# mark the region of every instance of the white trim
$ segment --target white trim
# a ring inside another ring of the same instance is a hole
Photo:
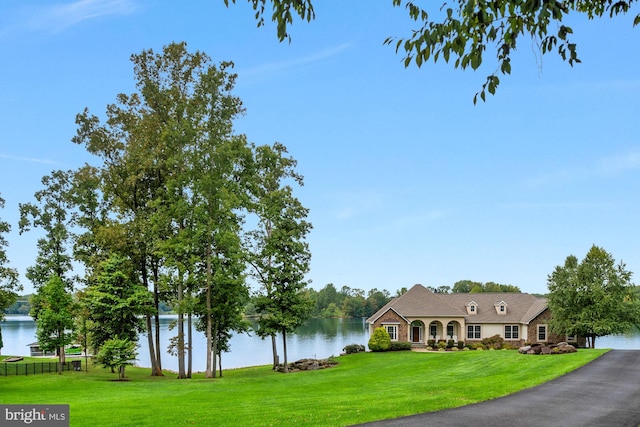
[[[391,341],[398,341],[398,327],[399,323],[393,324],[387,324],[383,323],[383,326],[389,335],[391,339]],[[393,333],[391,332],[389,331],[393,331]]]
[[[382,312],[377,317],[369,319],[368,323],[372,325],[385,314],[389,311],[391,310],[404,320],[407,324],[411,324],[410,323],[406,317],[402,315],[396,310],[392,307],[389,307],[388,309]]]
[[[536,330],[536,341],[539,342],[547,342],[548,340],[549,332],[548,325],[546,324],[538,324]],[[540,332],[541,328],[544,328],[544,339],[540,340]]]

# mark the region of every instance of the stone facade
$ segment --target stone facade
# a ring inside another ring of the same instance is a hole
[[[527,343],[537,343],[541,341],[538,338],[538,325],[547,325],[547,339],[543,342],[548,343],[558,343],[567,341],[567,337],[563,335],[552,333],[550,323],[551,325],[551,313],[549,309],[546,309],[532,320],[529,324],[528,330]],[[586,339],[578,337],[577,340],[569,343],[575,346],[584,347]]]
[[[383,327],[383,325],[397,325],[398,331],[397,341],[409,341],[409,326],[407,322],[403,317],[399,315],[393,310],[389,310],[380,318],[375,321],[373,325],[373,329],[380,327]]]

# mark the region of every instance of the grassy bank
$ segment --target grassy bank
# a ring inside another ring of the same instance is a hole
[[[460,406],[509,394],[547,381],[570,371],[598,357],[606,351],[596,349],[570,354],[550,356],[521,355],[514,351],[476,351],[452,353],[421,353],[415,352],[363,353],[340,357],[338,366],[325,370],[287,374],[274,373],[268,366],[225,371],[223,379],[205,380],[201,373],[191,380],[178,380],[170,373],[163,377],[149,377],[149,369],[127,368],[128,382],[113,381],[117,376],[102,368],[90,367],[88,372],[65,372],[62,376],[54,374],[0,377],[0,402],[4,404],[70,404],[71,426],[277,426],[341,426]]]

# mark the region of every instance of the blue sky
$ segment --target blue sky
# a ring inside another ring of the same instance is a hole
[[[12,224],[8,252],[11,264],[22,273],[35,261],[37,232],[18,235],[18,203],[32,202],[41,178],[56,169],[73,169],[93,159],[69,140],[76,134],[75,115],[87,107],[100,117],[118,93],[132,93],[134,84],[130,55],[151,48],[157,51],[172,41],[186,41],[190,50],[203,50],[216,62],[233,60],[238,77],[235,94],[243,100],[247,114],[236,122],[236,131],[257,144],[284,143],[297,161],[306,185],[296,193],[307,208],[314,227],[309,239],[313,256],[309,277],[317,290],[328,283],[355,288],[395,290],[418,283],[435,286],[450,285],[461,279],[517,285],[525,292],[545,293],[547,275],[571,253],[582,259],[593,243],[603,247],[632,271],[640,273],[640,199],[640,135],[638,123],[640,108],[640,29],[632,29],[632,16],[591,21],[570,17],[582,63],[572,68],[554,56],[539,57],[535,43],[524,38],[512,61],[512,76],[504,77],[496,95],[474,107],[472,99],[496,64],[489,55],[478,72],[460,71],[441,63],[404,69],[401,56],[381,42],[388,36],[407,36],[413,24],[390,2],[316,2],[317,19],[310,23],[296,21],[291,29],[292,43],[278,43],[273,25],[257,28],[250,6],[243,0],[227,9],[222,0],[173,1],[133,0],[27,1],[7,0],[0,3],[0,53],[3,59],[0,83],[0,194],[7,202],[0,218]]]

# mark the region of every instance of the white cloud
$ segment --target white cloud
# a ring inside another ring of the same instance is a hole
[[[445,217],[445,212],[441,210],[433,210],[420,213],[416,215],[407,216],[399,217],[394,220],[394,225],[399,228],[412,228],[423,225],[432,223],[437,221]]]
[[[625,153],[613,155],[603,158],[600,163],[600,170],[605,173],[610,174],[624,172],[640,168],[640,151],[632,150]]]
[[[588,164],[575,166],[568,166],[565,168],[547,172],[531,177],[525,181],[528,188],[537,188],[553,186],[579,180],[589,179],[618,174],[640,169],[640,149],[631,149],[625,152],[613,154],[592,161]]]
[[[127,15],[132,13],[137,9],[133,0],[78,0],[74,2],[52,4],[44,7],[27,7],[15,12],[13,23],[5,27],[3,31],[4,35],[28,32],[38,32],[59,33],[85,21],[105,16],[120,15]]]
[[[340,45],[331,47],[320,51],[313,54],[287,61],[283,61],[266,64],[245,70],[242,71],[243,77],[281,72],[286,70],[300,68],[315,63],[319,62],[339,54],[348,49],[352,45],[349,43],[345,43]]]
[[[48,159],[32,158],[26,157],[22,157],[10,155],[0,153],[0,159],[5,159],[18,161],[23,162],[35,163],[44,164],[58,165],[59,163],[55,161]]]
[[[526,186],[531,189],[539,188],[543,187],[554,186],[560,183],[570,182],[578,176],[582,176],[584,174],[583,170],[573,168],[565,168],[567,169],[558,170],[539,174],[526,180]]]
[[[334,196],[334,199],[337,199],[337,203],[332,215],[335,219],[342,220],[349,220],[377,210],[383,206],[383,199],[381,195],[373,191],[365,191],[361,192],[350,193],[344,192]]]

